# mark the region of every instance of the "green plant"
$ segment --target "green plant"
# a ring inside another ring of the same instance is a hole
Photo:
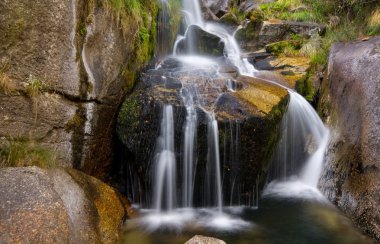
[[[43,92],[47,90],[48,88],[47,84],[41,80],[37,78],[32,75],[30,75],[27,81],[25,88],[26,93],[29,97],[34,98],[38,97]]]
[[[25,88],[26,95],[32,99],[33,100],[33,104],[35,116],[35,121],[37,121],[38,113],[38,108],[39,96],[48,89],[48,88],[47,84],[32,75],[30,75],[27,81]]]
[[[37,144],[35,141],[29,140],[26,138],[9,138],[0,144],[0,167],[16,167],[33,166],[37,166],[43,168],[50,168],[56,165],[57,157],[57,153],[53,150],[45,148]]]

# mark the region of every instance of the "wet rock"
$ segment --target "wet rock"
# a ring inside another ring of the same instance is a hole
[[[178,53],[184,53],[194,52],[198,54],[204,55],[219,56],[223,56],[224,46],[219,37],[216,36],[205,31],[198,26],[193,25],[189,27],[187,33],[186,37],[178,46]],[[193,42],[193,45],[189,44]]]
[[[362,231],[374,238],[375,240],[380,241],[380,160],[380,132],[379,128],[380,120],[380,99],[378,95],[380,75],[380,38],[376,37],[363,42],[347,43],[339,43],[334,45],[330,52],[328,73],[322,87],[323,91],[320,106],[320,113],[327,117],[327,121],[333,129],[332,139],[327,153],[326,166],[320,183],[322,190],[326,196],[346,213]]]
[[[216,238],[203,236],[200,235],[196,235],[185,243],[186,244],[225,244],[227,243],[221,240]]]
[[[124,206],[121,202],[115,190],[96,179],[74,170],[57,169],[51,170],[43,170],[36,167],[26,168],[4,168],[0,170],[0,191],[1,195],[0,202],[0,242],[5,243],[23,242],[40,243],[113,243],[118,239],[119,230],[125,215]]]
[[[150,166],[155,154],[154,150],[160,126],[161,109],[164,104],[171,104],[174,110],[175,130],[175,146],[177,154],[177,162],[181,162],[181,152],[183,137],[183,128],[186,116],[186,109],[181,93],[196,89],[198,95],[193,99],[198,119],[197,123],[198,131],[196,143],[197,159],[197,183],[195,187],[194,205],[202,205],[204,191],[200,190],[204,178],[205,168],[207,164],[207,131],[208,115],[205,111],[215,111],[215,115],[218,122],[221,157],[224,179],[224,188],[225,202],[229,202],[234,176],[238,174],[236,186],[244,182],[245,186],[241,186],[241,193],[234,192],[232,201],[247,201],[252,195],[252,187],[256,182],[258,175],[265,174],[264,170],[267,166],[273,148],[277,140],[277,130],[287,103],[287,91],[277,86],[256,78],[228,76],[229,73],[219,74],[216,66],[204,64],[196,67],[186,63],[180,67],[168,69],[150,70],[143,75],[142,80],[136,89],[125,101],[122,107],[118,118],[117,133],[122,144],[123,158],[123,167],[127,174],[124,178],[128,177],[126,193],[133,201],[140,201],[143,205],[149,205],[151,193]],[[223,153],[234,149],[233,153]],[[232,92],[231,88],[235,88],[236,92]],[[240,150],[235,150],[237,145]]]

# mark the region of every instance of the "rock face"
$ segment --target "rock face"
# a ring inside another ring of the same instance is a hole
[[[197,96],[193,99],[198,120],[197,121],[196,149],[197,161],[195,193],[195,205],[202,205],[202,193],[201,183],[205,178],[205,168],[207,164],[207,129],[209,113],[213,110],[218,123],[220,152],[224,178],[224,193],[225,197],[224,201],[230,203],[233,180],[236,178],[236,189],[241,184],[241,193],[233,192],[233,201],[248,202],[253,197],[252,186],[257,184],[257,179],[266,167],[277,139],[277,130],[287,103],[287,91],[262,80],[246,77],[236,77],[236,72],[226,67],[219,69],[221,74],[206,64],[199,63],[199,67],[192,67],[189,63],[180,64],[176,60],[168,59],[159,70],[151,70],[144,74],[135,91],[127,98],[122,107],[118,118],[117,133],[119,138],[123,145],[121,149],[124,153],[123,169],[128,179],[126,192],[132,201],[144,204],[149,204],[151,195],[148,189],[152,189],[151,183],[150,165],[155,154],[154,150],[159,130],[163,104],[171,104],[174,110],[175,146],[177,153],[177,162],[182,162],[181,150],[184,136],[182,130],[187,113],[182,94],[186,94],[190,89],[197,89]],[[228,84],[237,88],[236,92],[230,91]]]
[[[53,170],[43,170],[36,167],[26,168],[4,168],[0,170],[0,191],[1,195],[0,202],[0,243],[7,243],[25,242],[34,243],[114,243],[118,238],[120,227],[126,214],[124,207],[115,190],[96,179],[74,170],[57,169]]]
[[[1,1],[0,6],[0,74],[1,83],[0,96],[0,138],[26,138],[48,146],[55,151],[60,165],[79,168],[91,174],[100,176],[109,168],[112,158],[112,129],[116,116],[117,108],[128,89],[134,82],[133,75],[140,67],[135,60],[149,59],[149,55],[138,57],[134,37],[137,30],[133,25],[133,15],[127,33],[123,32],[117,19],[113,17],[112,9],[106,9],[101,3],[83,2],[74,0],[56,1],[34,1],[19,0],[15,1]],[[154,19],[156,12],[146,14]]]
[[[310,37],[314,34],[320,35],[324,34],[325,30],[325,26],[313,23],[302,22],[286,21],[276,19],[272,19],[259,24],[254,22],[249,23],[243,28],[236,33],[236,37],[242,47],[246,50],[251,51],[255,51],[263,47],[268,44],[285,40],[290,39],[292,35],[298,35]]]
[[[321,181],[321,186],[324,193],[350,217],[354,220],[355,224],[367,234],[380,241],[380,144],[380,100],[379,96],[380,82],[380,36],[364,42],[350,43],[338,43],[332,47],[329,60],[328,79],[323,85],[324,92],[320,110],[325,115],[330,115],[328,121],[334,131],[327,156],[326,168]]]

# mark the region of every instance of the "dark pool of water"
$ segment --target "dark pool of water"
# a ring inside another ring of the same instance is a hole
[[[229,243],[238,243],[299,244],[345,244],[356,243],[360,244],[373,243],[369,239],[363,236],[342,213],[329,203],[312,200],[285,198],[267,198],[260,201],[259,209],[242,207],[238,208],[227,208],[223,210],[230,216],[250,223],[249,227],[245,226],[236,230],[236,223],[232,222],[222,230],[213,228],[194,226],[189,224],[181,229],[177,228],[167,228],[163,227],[155,231],[147,230],[146,226],[140,224],[136,224],[136,220],[127,221],[122,241],[122,243],[154,244],[169,243],[184,243],[195,235],[203,235],[215,237],[223,240]],[[208,215],[200,210],[198,212],[200,217]],[[207,221],[207,216],[203,221]]]

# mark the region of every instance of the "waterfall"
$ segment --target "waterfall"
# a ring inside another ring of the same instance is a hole
[[[195,140],[197,132],[196,130],[197,124],[197,117],[196,110],[194,104],[194,91],[191,90],[192,87],[181,89],[181,95],[185,104],[187,113],[186,118],[184,129],[184,139],[183,143],[184,147],[183,158],[183,178],[182,195],[183,193],[182,201],[184,207],[192,207],[193,201],[194,177],[195,177],[194,168],[196,158],[195,155]]]
[[[206,177],[207,187],[205,192],[208,206],[217,206],[219,212],[223,211],[222,210],[222,187],[221,178],[220,159],[219,142],[219,138],[218,125],[213,112],[208,115],[208,124],[207,128],[208,132],[208,156],[206,172]]]
[[[180,207],[192,208],[194,203],[194,192],[197,158],[196,142],[198,121],[197,108],[202,109],[207,116],[207,160],[203,190],[203,206],[216,207],[221,214],[223,207],[223,197],[222,176],[218,124],[213,110],[204,108],[199,101],[203,99],[199,93],[195,82],[182,82],[181,94],[186,113],[182,134],[182,152],[178,154],[181,158],[180,185],[181,192],[177,192],[176,181],[176,160],[174,144],[174,132],[173,109],[170,105],[164,105],[159,138],[157,142],[157,153],[155,158],[153,203],[157,212],[172,211],[177,206],[177,196],[181,198]],[[329,136],[328,130],[324,126],[317,114],[308,102],[293,90],[289,90],[290,101],[281,125],[282,135],[273,157],[273,166],[270,172],[271,180],[287,180],[295,176],[306,184],[315,189],[322,169],[324,152],[326,148]],[[204,31],[219,37],[224,44],[224,56],[225,60],[236,67],[241,75],[253,77],[257,71],[247,60],[241,58],[241,51],[234,37],[220,24],[203,22],[200,6],[198,1],[183,0],[183,11],[185,15],[187,28],[183,36],[179,35],[174,45],[173,56],[180,62],[193,68],[211,67],[218,66],[217,60],[197,54],[194,40],[195,36],[191,36],[188,30],[190,26],[196,25]],[[240,193],[245,193],[243,205],[258,206],[260,177],[256,178],[255,186],[248,186],[238,180],[236,172],[232,172],[230,178],[229,201],[232,205],[234,196],[238,196],[236,202],[241,203]],[[182,41],[186,41],[188,45],[187,53],[178,56],[177,48]],[[239,132],[237,127],[236,136],[231,136],[233,150],[239,150],[238,134]],[[230,91],[234,91],[237,85],[230,79],[226,85]],[[238,161],[238,157],[231,156],[229,164],[234,164]]]
[[[326,148],[329,136],[328,130],[310,104],[300,95],[294,91],[290,91],[290,100],[287,112],[284,117],[281,124],[282,137],[279,142],[273,158],[270,179],[279,179],[286,180],[296,175],[312,186],[316,187],[322,169],[324,152]]]
[[[163,59],[168,54],[171,47],[169,46],[170,44],[171,33],[170,28],[169,4],[166,0],[165,0],[161,0],[159,1],[160,5],[160,10],[157,23],[157,46],[156,50],[157,54],[156,54],[159,59]]]
[[[173,109],[171,105],[165,105],[163,108],[163,112],[160,131],[160,135],[157,140],[158,148],[155,163],[155,168],[154,175],[155,173],[154,184],[155,187],[154,192],[154,198],[153,200],[156,211],[159,212],[166,210],[169,212],[172,211],[176,204],[176,162],[174,144],[174,132]]]

